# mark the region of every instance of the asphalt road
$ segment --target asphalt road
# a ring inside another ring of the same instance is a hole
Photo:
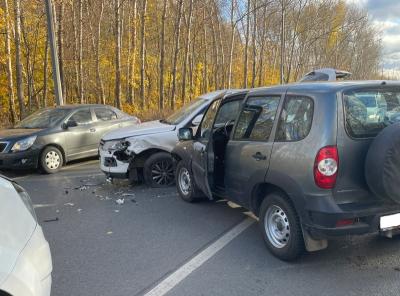
[[[271,256],[264,246],[257,224],[251,220],[245,210],[223,201],[189,204],[180,200],[174,188],[162,189],[152,189],[141,186],[133,187],[123,182],[108,183],[99,169],[97,159],[66,166],[60,173],[53,175],[41,175],[35,172],[13,175],[30,193],[40,222],[51,247],[53,259],[53,281],[52,296],[77,295],[86,296],[101,295],[183,295],[360,295],[400,295],[400,238],[388,239],[374,235],[346,238],[331,242],[327,250],[305,255],[295,263],[285,263]],[[116,200],[122,198],[125,203],[118,205]]]

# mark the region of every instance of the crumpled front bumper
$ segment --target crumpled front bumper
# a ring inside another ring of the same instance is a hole
[[[101,170],[105,173],[107,177],[116,178],[128,178],[129,161],[122,161],[118,160],[116,156],[115,157],[114,152],[107,151],[100,149],[99,148],[100,160],[100,166]]]

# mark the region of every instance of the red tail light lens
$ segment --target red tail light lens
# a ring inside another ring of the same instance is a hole
[[[327,146],[321,149],[320,149],[316,157],[314,167],[314,177],[316,185],[321,188],[326,189],[331,189],[335,186],[337,175],[339,163],[338,151],[336,146]]]

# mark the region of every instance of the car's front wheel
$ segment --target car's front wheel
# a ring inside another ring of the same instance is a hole
[[[264,239],[269,250],[277,257],[286,261],[296,260],[304,251],[304,241],[300,221],[295,209],[283,194],[277,193],[272,193],[265,197],[261,205],[259,217],[260,218],[259,223]]]
[[[58,172],[61,168],[63,164],[63,156],[61,152],[58,148],[51,146],[49,146],[44,149],[41,154],[40,159],[40,164],[42,169],[45,173],[50,174]]]
[[[180,196],[184,201],[189,202],[193,202],[204,196],[197,187],[194,181],[193,176],[191,172],[184,161],[180,160],[176,168],[176,182],[177,190]]]
[[[155,187],[166,187],[170,186],[174,184],[174,171],[172,157],[169,153],[164,152],[160,152],[152,155],[145,161],[144,166],[143,173],[145,182],[148,186]]]

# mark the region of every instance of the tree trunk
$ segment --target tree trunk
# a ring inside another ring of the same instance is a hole
[[[24,86],[22,76],[21,50],[21,19],[20,0],[14,0],[14,6],[15,28],[15,39],[14,37],[15,43],[16,65],[16,73],[17,93],[18,103],[19,101],[20,117],[21,119],[25,118],[26,114],[25,104],[24,99]]]
[[[58,38],[57,37],[58,45],[59,67],[60,76],[62,92],[66,97],[66,91],[64,73],[64,28],[63,24],[64,12],[65,5],[63,1],[64,0],[61,0],[59,6],[58,19],[57,17],[58,28],[57,32]]]
[[[137,0],[132,0],[132,18],[129,24],[129,39],[128,62],[128,73],[127,78],[128,82],[127,95],[127,100],[129,104],[134,104],[135,94],[134,89],[135,73],[136,51],[136,32],[137,4]]]
[[[121,109],[121,97],[120,99],[121,91],[121,26],[120,21],[121,23],[120,12],[120,0],[114,0],[115,18],[115,103],[117,107],[117,108]]]
[[[176,22],[175,27],[175,44],[173,60],[172,79],[172,91],[170,104],[170,108],[174,111],[176,99],[176,84],[177,66],[180,38],[180,31],[182,14],[183,0],[178,0],[178,13]]]
[[[208,59],[207,48],[207,29],[206,24],[204,24],[203,27],[203,35],[204,47],[203,74],[203,91],[201,92],[205,93],[208,92],[208,64],[207,57]],[[206,18],[206,9],[204,6],[203,11],[203,20],[205,23]]]
[[[140,97],[141,101],[140,104],[142,109],[144,108],[145,104],[145,73],[146,54],[145,33],[145,28],[146,30],[145,24],[146,16],[147,4],[147,0],[143,0],[143,4],[141,14],[141,29],[140,33],[141,41],[140,53],[141,57],[140,81]]]
[[[5,22],[5,38],[6,60],[6,65],[8,85],[9,109],[12,123],[14,124],[17,120],[17,117],[15,109],[15,102],[14,93],[13,78],[12,65],[11,56],[10,35],[9,18],[9,14],[8,1],[4,0],[4,8],[5,16],[4,14]]]
[[[76,18],[77,20],[76,13],[75,0],[72,0],[72,23],[74,35],[73,36],[73,47],[74,45],[73,52],[74,65],[75,83],[75,91],[76,97],[80,97],[80,88],[79,69],[79,63],[78,61],[79,57],[77,53],[78,53],[79,44],[78,39],[78,31],[76,23]],[[72,102],[73,104],[75,97],[74,99],[73,97]]]
[[[252,42],[252,60],[253,58],[252,65],[252,74],[251,87],[253,88],[255,87],[256,71],[256,43],[257,23],[257,10],[255,9],[257,6],[257,0],[253,0],[253,10],[254,8],[253,15],[253,23]]]
[[[83,0],[78,0],[79,25],[78,34],[79,49],[78,50],[78,58],[79,78],[79,88],[80,86],[79,92],[79,96],[80,102],[82,105],[85,101],[84,94],[83,71]]]
[[[231,88],[232,80],[232,67],[233,57],[234,43],[235,33],[236,23],[234,20],[234,13],[236,2],[236,0],[231,0],[231,7],[230,20],[231,26],[230,45],[229,59],[228,72],[228,89]]]
[[[243,75],[243,88],[247,88],[248,86],[248,81],[247,77],[248,73],[248,51],[249,39],[250,19],[250,12],[251,0],[248,0],[247,3],[247,17],[246,15],[247,22],[246,26],[245,43],[244,56]]]
[[[48,56],[49,38],[48,34],[46,34],[45,51],[44,61],[43,66],[43,97],[42,99],[43,103],[43,107],[46,108],[47,106],[47,87],[48,73],[47,68],[48,70]]]
[[[184,56],[184,61],[182,79],[182,92],[181,96],[183,105],[185,104],[186,94],[186,79],[187,73],[188,55],[189,51],[191,34],[192,18],[193,4],[193,0],[189,0],[189,14],[187,24],[186,44]]]
[[[165,25],[167,10],[167,0],[163,0],[163,11],[161,21],[160,45],[160,56],[159,69],[160,73],[159,80],[159,110],[163,110],[164,108],[164,71],[165,49]]]

